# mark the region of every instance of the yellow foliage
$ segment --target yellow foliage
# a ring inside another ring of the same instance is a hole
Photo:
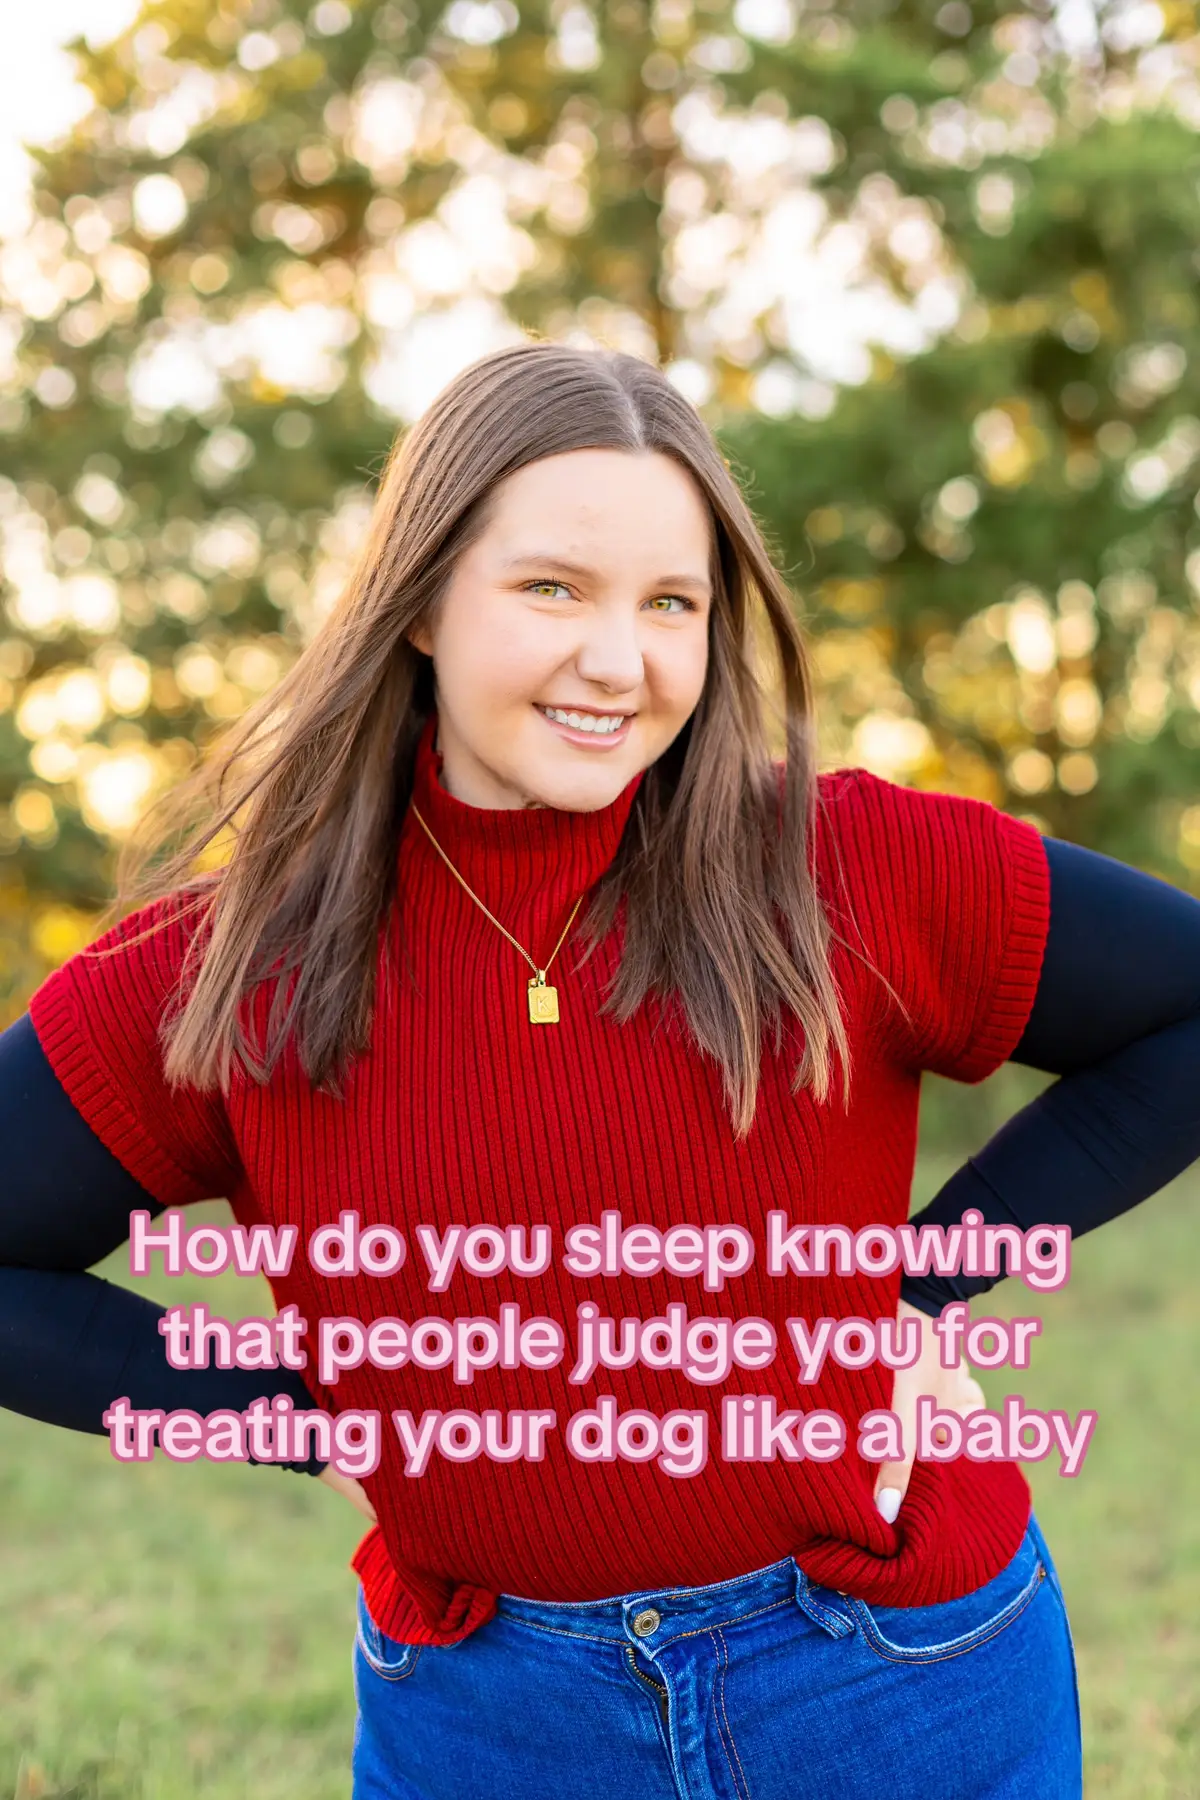
[[[821,603],[845,617],[860,618],[878,612],[886,602],[887,584],[882,578],[857,579],[849,578],[830,580],[822,583],[818,591]]]
[[[815,543],[828,544],[835,542],[842,537],[845,527],[845,521],[841,510],[832,506],[822,506],[811,511],[805,521],[805,529],[807,534]]]
[[[78,951],[92,942],[96,935],[96,915],[61,904],[52,904],[36,910],[31,921],[30,935],[34,948],[50,966],[57,967]]]

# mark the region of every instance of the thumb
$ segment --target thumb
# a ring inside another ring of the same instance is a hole
[[[914,1460],[914,1456],[910,1454],[900,1461],[886,1461],[880,1464],[874,1491],[874,1500],[878,1511],[888,1523],[894,1523],[897,1517],[909,1484]],[[912,1442],[912,1432],[906,1428],[902,1440],[906,1445]]]
[[[906,1452],[901,1459],[882,1462],[879,1466],[874,1491],[874,1499],[877,1509],[887,1523],[895,1522],[908,1487],[915,1458],[916,1426],[916,1384],[899,1370],[894,1381],[892,1407],[901,1424],[901,1446]]]

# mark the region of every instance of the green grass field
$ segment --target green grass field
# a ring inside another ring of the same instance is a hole
[[[346,1800],[353,1721],[351,1662],[354,1586],[347,1562],[363,1526],[358,1514],[323,1484],[268,1468],[114,1464],[105,1441],[0,1413],[0,1800],[192,1800]],[[1041,1299],[1011,1280],[990,1297],[988,1311],[1044,1318],[1030,1370],[982,1373],[989,1402],[1017,1390],[1039,1407],[1096,1408],[1100,1418],[1080,1476],[1060,1479],[1056,1455],[1025,1469],[1068,1599],[1080,1667],[1089,1800],[1187,1800],[1200,1795],[1200,1424],[1196,1372],[1200,1362],[1200,1169],[1076,1246],[1069,1287]],[[159,1300],[202,1299],[230,1317],[271,1310],[265,1282],[140,1283]],[[921,1205],[960,1158],[924,1156],[913,1194]],[[101,1270],[123,1280],[124,1251]]]

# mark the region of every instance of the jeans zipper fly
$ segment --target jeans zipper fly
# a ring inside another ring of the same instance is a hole
[[[664,1726],[669,1724],[668,1716],[669,1696],[667,1687],[649,1676],[637,1666],[635,1649],[630,1645],[625,1645],[625,1651],[632,1671],[638,1679],[651,1689],[657,1697]]]

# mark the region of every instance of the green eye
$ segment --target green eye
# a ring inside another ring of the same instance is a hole
[[[656,610],[664,610],[664,602],[668,608],[673,601],[684,611],[693,612],[697,611],[696,604],[682,595],[660,595],[648,603]],[[569,595],[570,591],[566,583],[556,578],[542,578],[524,584],[524,591],[534,591],[548,589],[561,589]]]
[[[566,584],[558,580],[550,578],[546,578],[535,581],[526,584],[527,591],[531,591],[539,588],[565,588]]]

